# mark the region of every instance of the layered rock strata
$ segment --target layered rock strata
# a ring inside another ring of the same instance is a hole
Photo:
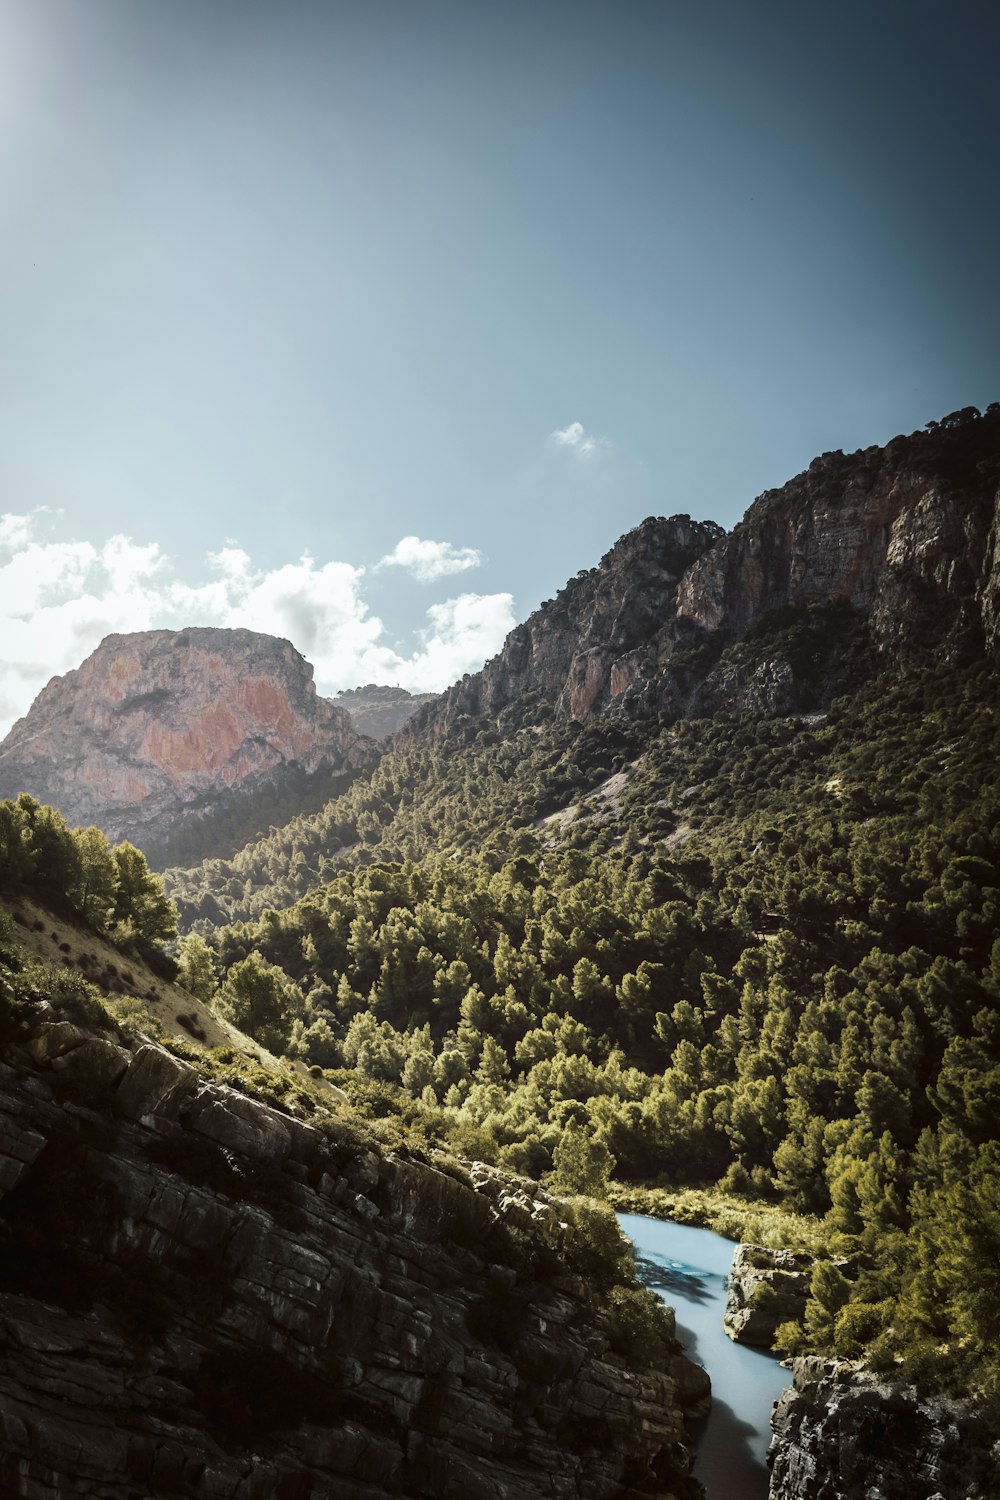
[[[770,1500],[921,1500],[994,1500],[1000,1492],[1000,1446],[993,1431],[959,1403],[920,1399],[914,1391],[884,1382],[857,1364],[811,1358],[794,1361],[794,1383],[779,1399],[772,1422],[774,1435],[768,1457],[771,1468]]]
[[[350,770],[372,762],[373,746],[359,735],[345,710],[316,695],[312,668],[289,642],[246,630],[194,628],[178,632],[165,630],[108,636],[78,670],[52,679],[0,746],[0,797],[25,791],[57,807],[74,826],[98,825],[112,840],[127,838],[150,850],[181,828],[257,794],[293,771],[303,776]]]
[[[674,614],[679,583],[693,562],[725,535],[718,525],[681,516],[648,519],[620,539],[596,568],[582,571],[508,636],[500,653],[477,674],[468,675],[433,703],[415,715],[405,731],[441,733],[464,715],[501,717],[505,710],[522,703],[530,711],[545,708],[581,721],[619,707],[639,660],[651,666],[650,645],[663,623]]]
[[[130,1050],[64,1022],[42,1026],[29,1043],[7,1047],[0,1069],[0,1491],[30,1500],[132,1500],[136,1495],[219,1500],[504,1500],[692,1497],[681,1407],[704,1408],[705,1375],[665,1344],[660,1368],[633,1369],[612,1347],[613,1327],[576,1276],[559,1273],[558,1202],[482,1166],[467,1181],[427,1164],[352,1146],[349,1119],[340,1145],[319,1130],[199,1077],[190,1067],[151,1043]]]

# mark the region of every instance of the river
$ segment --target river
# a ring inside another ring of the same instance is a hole
[[[641,1279],[677,1310],[677,1333],[689,1357],[706,1367],[712,1379],[712,1409],[709,1417],[692,1428],[696,1455],[693,1472],[704,1486],[709,1500],[767,1500],[768,1478],[765,1456],[770,1436],[770,1419],[773,1402],[790,1382],[790,1375],[771,1354],[733,1343],[722,1329],[726,1300],[725,1284],[737,1245],[708,1230],[626,1213],[617,1216],[624,1232],[634,1245]]]

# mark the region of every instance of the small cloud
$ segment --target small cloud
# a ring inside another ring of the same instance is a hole
[[[432,606],[427,610],[428,628],[424,631],[424,649],[399,664],[397,680],[412,692],[437,691],[461,678],[465,673],[475,671],[497,652],[516,623],[511,593],[488,595],[465,594]]]
[[[458,548],[449,543],[421,539],[415,536],[406,536],[399,541],[393,551],[382,558],[375,567],[379,569],[392,566],[404,567],[418,582],[427,583],[442,577],[459,573],[481,565],[485,556],[476,549],[466,547]]]
[[[582,457],[589,457],[600,449],[609,446],[608,440],[587,433],[580,421],[573,421],[563,429],[557,429],[550,434],[551,440],[561,447],[570,449]]]

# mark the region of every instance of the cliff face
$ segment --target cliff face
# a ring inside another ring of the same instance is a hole
[[[855,454],[829,453],[815,460],[806,472],[758,499],[738,526],[688,571],[678,590],[677,616],[709,631],[743,637],[770,613],[795,607],[840,603],[871,617],[878,644],[899,645],[925,626],[929,612],[937,612],[945,628],[979,628],[990,651],[998,648],[995,617],[998,565],[996,528],[997,476],[995,461],[1000,451],[1000,408],[982,417],[969,414],[933,433],[921,433]]]
[[[635,673],[635,660],[646,656],[651,639],[674,611],[678,585],[688,567],[724,534],[713,522],[696,523],[687,516],[648,519],[620,539],[596,568],[580,573],[509,635],[500,653],[478,673],[465,677],[410,722],[414,733],[426,728],[439,735],[461,715],[487,714],[497,717],[524,698],[553,709],[560,715],[582,720],[617,708]]]
[[[774,1436],[768,1458],[772,1467],[770,1500],[842,1500],[846,1497],[878,1496],[880,1500],[992,1500],[997,1495],[1000,1455],[995,1432],[956,1403],[920,1400],[914,1392],[881,1382],[856,1364],[810,1358],[795,1361],[794,1385],[780,1397],[772,1421]]]
[[[311,667],[288,642],[245,630],[191,629],[180,632],[160,631],[108,636],[79,669],[52,680],[0,745],[0,797],[25,791],[57,807],[73,825],[99,825],[112,840],[127,838],[146,847],[295,771],[303,776],[361,766],[372,758],[372,748],[358,735],[346,711],[316,696]]]
[[[3,1051],[0,1078],[0,1490],[32,1500],[166,1496],[364,1500],[530,1500],[534,1497],[690,1497],[681,1409],[704,1410],[705,1375],[666,1345],[656,1367],[636,1370],[612,1348],[612,1326],[574,1275],[559,1274],[559,1203],[487,1167],[474,1167],[470,1184],[432,1166],[351,1146],[349,1119],[341,1140],[200,1077],[189,1067],[151,1043],[133,1051],[59,1021]],[[552,1245],[547,1272],[530,1250]]]
[[[444,733],[464,713],[517,724],[542,707],[581,721],[602,713],[708,713],[718,709],[789,712],[820,706],[842,687],[847,657],[860,647],[876,656],[934,647],[950,653],[1000,655],[1000,404],[981,414],[970,408],[922,431],[854,454],[826,453],[786,485],[761,495],[730,534],[687,517],[650,519],[621,539],[596,569],[579,576],[511,633],[499,655],[413,719],[410,732]]]

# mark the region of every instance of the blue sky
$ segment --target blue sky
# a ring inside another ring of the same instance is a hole
[[[843,3],[480,3],[434,0],[0,0],[0,511],[10,518],[0,533],[0,724],[22,711],[50,672],[76,665],[107,630],[215,619],[291,634],[329,692],[367,672],[416,687],[439,686],[495,649],[505,630],[646,515],[684,511],[731,526],[760,490],[782,483],[820,451],[885,441],[958,407],[1000,398],[1000,305],[996,282],[999,22],[987,4],[886,0]]]

